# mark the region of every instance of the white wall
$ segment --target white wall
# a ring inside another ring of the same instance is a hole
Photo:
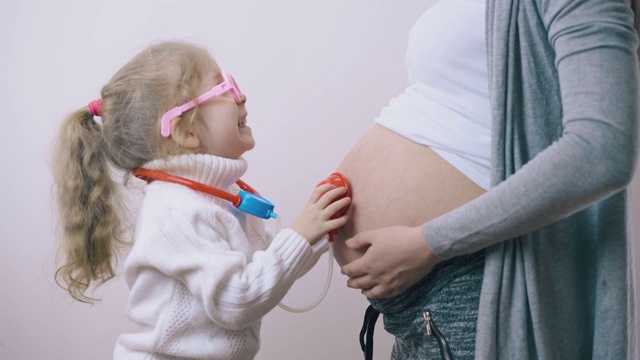
[[[54,221],[50,197],[52,180],[48,165],[52,141],[63,116],[97,98],[101,87],[125,61],[148,43],[158,39],[190,39],[213,49],[220,65],[235,76],[248,98],[249,121],[258,144],[247,156],[251,168],[244,179],[273,201],[285,225],[294,219],[316,184],[330,174],[384,105],[405,86],[404,51],[409,27],[432,1],[404,0],[402,6],[393,1],[365,0],[251,0],[237,1],[207,0],[166,1],[84,0],[12,0],[0,2],[0,107],[2,113],[0,231],[0,360],[108,360],[118,334],[133,328],[123,314],[128,289],[120,277],[95,292],[104,301],[92,307],[73,302],[53,283]],[[258,359],[360,359],[358,335],[367,301],[356,291],[347,289],[336,265],[332,285],[324,302],[310,313],[292,314],[276,308],[263,322],[263,344]],[[325,254],[315,269],[297,283],[284,300],[288,305],[302,306],[314,301],[324,284],[329,259]],[[378,358],[388,357],[390,340],[379,326],[376,338]]]
[[[0,109],[3,118],[0,151],[3,169],[0,178],[0,360],[50,359],[55,360],[109,359],[117,335],[132,328],[123,314],[128,289],[120,277],[95,292],[104,301],[92,307],[73,302],[52,282],[55,220],[51,204],[51,180],[48,164],[52,140],[64,115],[98,97],[100,88],[118,68],[136,52],[153,40],[174,38],[195,40],[214,50],[221,66],[234,75],[248,96],[249,123],[259,144],[247,157],[251,167],[245,179],[274,202],[285,226],[293,219],[316,184],[333,171],[341,159],[391,97],[399,93],[406,81],[403,59],[407,32],[412,23],[434,0],[423,1],[343,0],[247,0],[243,1],[59,0],[18,0],[0,2]],[[265,318],[262,331],[263,345],[257,359],[360,359],[358,333],[366,302],[358,292],[345,288],[345,279],[335,267],[329,295],[319,307],[306,314],[289,314],[278,308]],[[324,285],[328,260],[325,255],[314,270],[296,284],[284,300],[290,305],[301,306],[313,301]],[[390,339],[379,325],[376,335],[376,352],[379,359],[388,358]],[[636,198],[640,198],[638,179],[633,186]]]

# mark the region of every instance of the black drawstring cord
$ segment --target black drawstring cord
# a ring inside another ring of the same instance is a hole
[[[360,332],[360,345],[363,352],[365,360],[373,360],[373,340],[375,325],[380,312],[374,309],[370,304],[366,310],[362,328]]]
[[[360,333],[359,339],[361,348],[364,354],[364,360],[373,360],[374,331],[376,322],[380,314],[380,312],[369,305],[365,312],[363,323]],[[447,341],[434,324],[429,311],[424,311],[423,316],[426,326],[427,336],[435,336],[436,340],[437,340],[441,355],[443,360],[451,360],[452,356]]]

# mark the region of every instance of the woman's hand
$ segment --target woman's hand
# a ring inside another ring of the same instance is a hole
[[[434,266],[441,261],[431,250],[424,238],[421,227],[393,226],[374,230],[362,232],[346,241],[348,247],[359,250],[366,250],[365,254],[360,258],[342,267],[342,273],[348,276],[347,286],[356,289],[361,289],[363,294],[369,298],[388,298],[398,295],[429,273]]]
[[[342,226],[346,223],[347,219],[346,215],[332,219],[335,214],[350,203],[351,199],[345,196],[346,192],[346,188],[342,187],[337,188],[330,184],[324,184],[319,186],[313,191],[307,204],[299,216],[292,223],[291,228],[305,238],[311,245],[315,245],[319,241],[329,232]]]

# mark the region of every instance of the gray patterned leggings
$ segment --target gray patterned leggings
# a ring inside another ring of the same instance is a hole
[[[427,276],[401,294],[391,299],[371,299],[371,308],[367,311],[371,320],[371,313],[380,312],[383,316],[385,330],[395,336],[395,341],[390,359],[397,360],[457,359],[474,359],[478,309],[484,266],[484,250],[476,253],[452,259],[440,264]],[[374,326],[369,324],[370,332]],[[365,351],[365,344],[361,342]]]

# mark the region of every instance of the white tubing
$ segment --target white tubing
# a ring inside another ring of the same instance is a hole
[[[320,304],[328,292],[330,285],[332,277],[333,267],[333,243],[329,241],[329,262],[327,278],[325,284],[324,288],[322,292],[318,298],[311,304],[305,307],[301,308],[296,308],[290,307],[281,302],[277,305],[281,308],[287,311],[294,313],[301,313],[306,312],[314,308],[319,304]]]

